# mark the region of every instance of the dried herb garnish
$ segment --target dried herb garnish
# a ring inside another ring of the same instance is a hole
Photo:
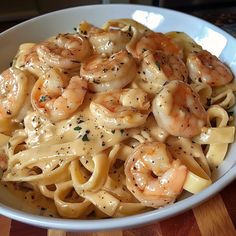
[[[73,129],[77,131],[78,131],[82,129],[80,126],[77,126]]]
[[[42,95],[40,98],[39,102],[45,102],[48,98],[48,96],[46,95]]]

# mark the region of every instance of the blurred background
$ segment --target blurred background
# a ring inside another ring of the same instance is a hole
[[[156,6],[173,9],[191,14],[207,20],[221,27],[225,30],[236,36],[236,0],[167,0],[119,0],[121,1],[115,0],[49,0],[9,0],[5,1],[0,1],[0,32],[14,25],[23,21],[42,14],[61,9],[78,6],[94,4],[124,3],[139,4]]]

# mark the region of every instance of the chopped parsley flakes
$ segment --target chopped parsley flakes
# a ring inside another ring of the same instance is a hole
[[[48,96],[46,95],[42,95],[40,98],[39,102],[45,102],[48,98]]]
[[[78,131],[82,129],[80,126],[77,126],[73,129],[77,131]]]

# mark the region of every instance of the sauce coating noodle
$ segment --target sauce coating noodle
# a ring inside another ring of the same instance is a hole
[[[14,192],[29,205],[22,210],[30,211],[35,208],[35,213],[47,216],[86,219],[128,216],[172,204],[186,191],[195,194],[204,189],[212,183],[211,174],[224,159],[230,143],[234,142],[235,127],[231,125],[234,115],[228,110],[234,105],[236,86],[232,83],[233,76],[229,68],[218,59],[205,50],[184,32],[169,32],[165,34],[152,31],[143,25],[130,19],[114,19],[107,22],[100,28],[86,22],[82,22],[75,33],[60,34],[37,44],[33,43],[20,45],[12,66],[0,74],[0,168],[3,172],[1,182],[10,191]]]

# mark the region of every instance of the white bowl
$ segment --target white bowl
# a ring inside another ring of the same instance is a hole
[[[175,11],[153,7],[137,5],[126,5],[114,4],[112,5],[94,5],[67,9],[43,15],[20,24],[0,34],[0,53],[1,57],[0,64],[0,71],[7,68],[15,54],[19,45],[24,42],[38,42],[58,33],[63,32],[73,32],[73,28],[79,24],[82,20],[86,20],[100,27],[106,21],[113,18],[132,18],[140,22],[154,30],[162,32],[175,31],[183,31],[187,33],[206,49],[218,56],[230,66],[235,75],[236,73],[236,40],[231,36],[219,28],[207,22],[192,16]],[[236,153],[236,145],[232,143],[226,159],[220,167],[217,179],[213,184],[203,191],[198,194],[188,197],[170,206],[141,214],[127,217],[113,219],[91,220],[81,220],[61,219],[45,217],[31,214],[14,209],[14,202],[6,204],[0,203],[0,214],[30,224],[41,227],[61,229],[71,231],[92,231],[131,227],[138,226],[155,221],[162,220],[191,208],[211,197],[222,189],[236,177],[236,161],[235,157]],[[4,195],[9,193],[0,193],[0,202],[4,202]],[[9,195],[9,199],[14,196]]]

